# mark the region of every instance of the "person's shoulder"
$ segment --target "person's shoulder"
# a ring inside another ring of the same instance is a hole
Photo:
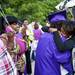
[[[52,38],[53,37],[53,33],[49,32],[51,33],[44,32],[46,33],[43,33],[41,37],[46,38]]]

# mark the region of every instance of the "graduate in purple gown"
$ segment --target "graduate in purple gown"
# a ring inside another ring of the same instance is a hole
[[[63,52],[65,53],[60,52],[55,43],[53,37],[54,39],[54,33],[52,32],[50,33],[44,33],[41,37],[38,43],[37,50],[36,48],[36,53],[35,68],[35,74],[33,75],[61,75],[60,66],[61,65],[63,65],[64,68],[67,69],[68,72],[70,73],[74,72],[73,71],[71,63],[71,52],[67,50],[68,51]],[[67,39],[61,34],[61,38],[63,42]],[[63,15],[62,17],[61,15],[61,20],[62,20]],[[58,16],[56,20],[58,19],[59,20]],[[63,19],[64,21],[65,19],[66,18]],[[56,13],[55,15],[57,15]]]

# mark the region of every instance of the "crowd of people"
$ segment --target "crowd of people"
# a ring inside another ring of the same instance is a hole
[[[8,16],[10,17],[8,18],[7,19],[9,23],[9,25],[7,25],[7,23],[2,24],[1,27],[2,29],[0,31],[0,75],[22,75],[22,74],[26,75],[30,75],[32,72],[31,61],[32,57],[34,60],[34,48],[31,46],[33,46],[32,43],[35,39],[35,42],[38,42],[39,39],[42,34],[42,32],[40,28],[39,29],[39,25],[38,22],[33,22],[30,24],[29,25],[28,20],[24,20],[24,21],[20,26],[18,23],[18,19],[12,16]]]
[[[37,22],[36,21],[31,23],[30,25],[28,22],[28,20],[24,20],[22,24],[20,25],[18,24],[18,20],[14,17],[10,16],[10,19],[7,19],[9,23],[9,25],[6,24],[8,23],[4,23],[2,26],[1,24],[2,28],[0,32],[0,75],[74,75],[75,69],[75,53],[74,49],[75,45],[75,21],[69,20],[68,20],[66,16],[66,12],[65,11],[61,11],[59,12],[55,12],[52,14],[48,16],[48,23],[44,26],[43,27]],[[32,62],[34,62],[35,67],[32,70]],[[65,70],[65,74],[63,74],[63,70]],[[32,73],[34,70],[34,74]]]

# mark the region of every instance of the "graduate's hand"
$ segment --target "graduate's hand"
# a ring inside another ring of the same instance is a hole
[[[52,32],[56,32],[58,30],[55,28],[49,28],[49,31]]]

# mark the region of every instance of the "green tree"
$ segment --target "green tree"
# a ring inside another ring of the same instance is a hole
[[[12,15],[13,15],[19,18],[20,19],[27,19],[31,22],[32,21],[37,20],[42,23],[44,23],[44,19],[46,19],[46,16],[51,12],[55,11],[56,10],[55,7],[60,1],[61,0],[0,0],[0,4],[1,4],[3,9],[5,13],[9,15],[9,14]]]

